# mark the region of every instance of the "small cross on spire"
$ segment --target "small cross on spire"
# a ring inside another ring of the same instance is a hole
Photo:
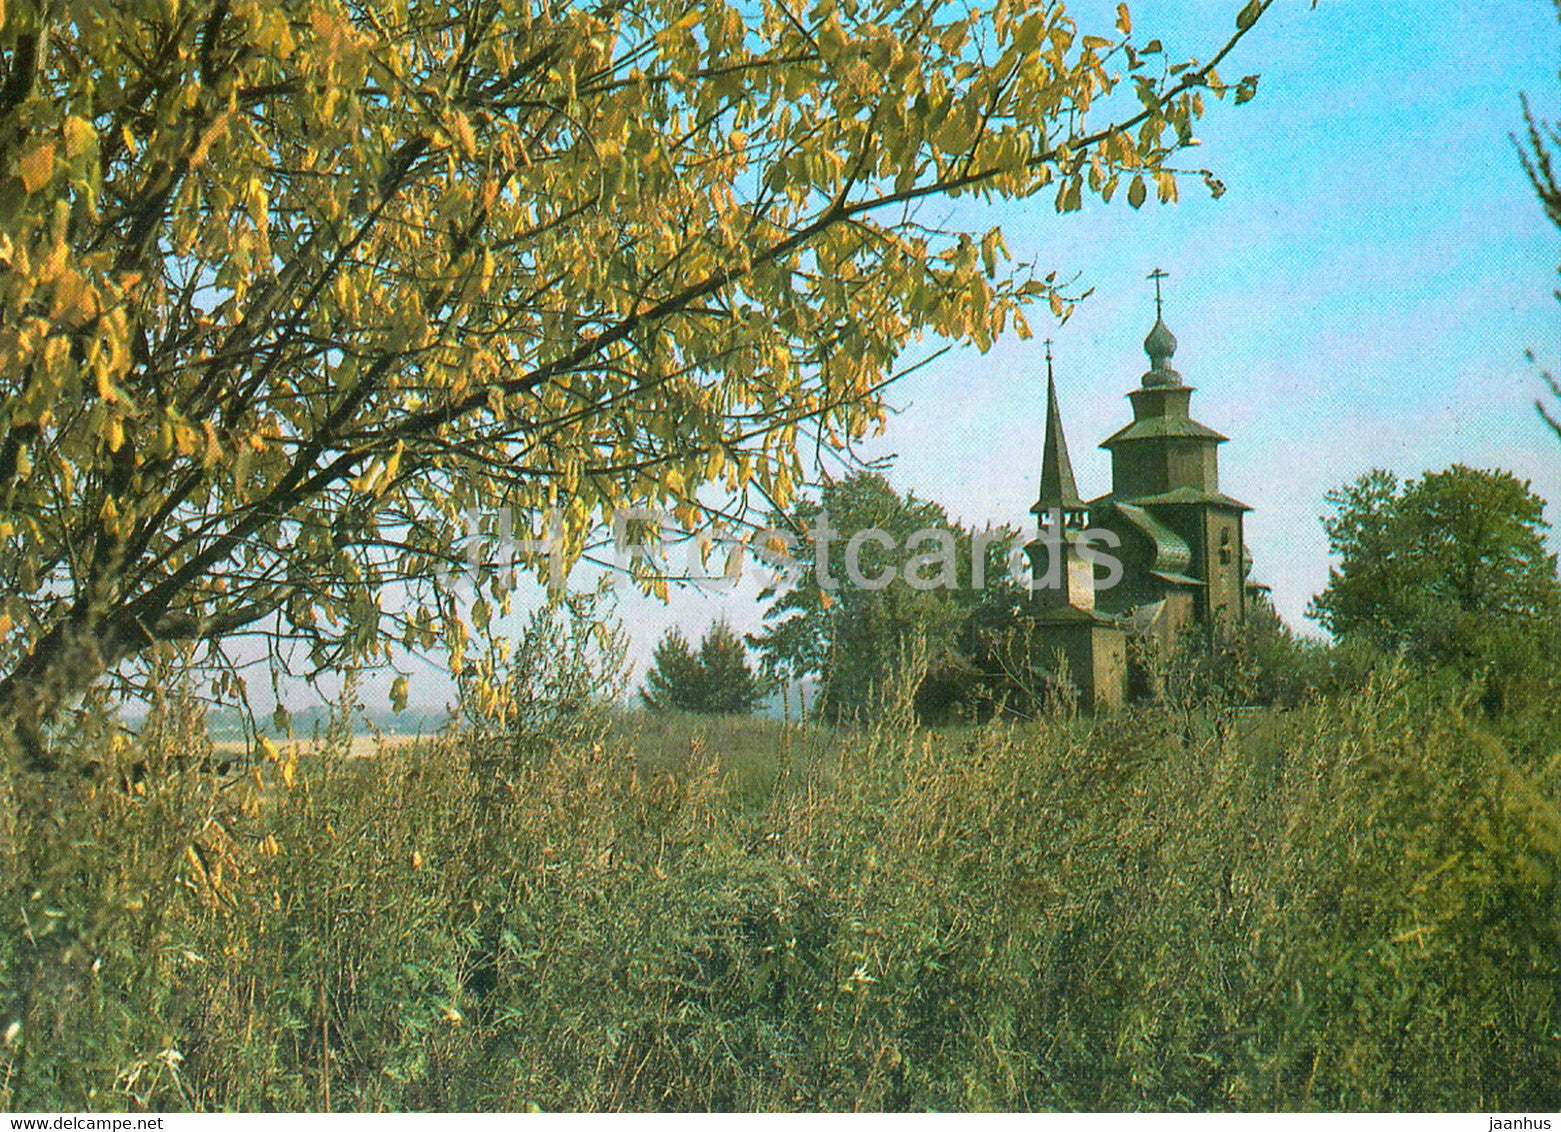
[[[1045,350],[1045,359],[1047,364],[1048,380],[1051,381],[1053,377],[1052,366],[1053,361],[1052,352],[1052,347],[1053,343],[1052,339],[1048,338],[1044,340]]]
[[[1162,318],[1162,304],[1161,281],[1170,275],[1158,266],[1146,277],[1154,281],[1156,293],[1156,307],[1157,319]]]

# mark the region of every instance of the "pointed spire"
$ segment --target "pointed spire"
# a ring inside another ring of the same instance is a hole
[[[1078,493],[1063,429],[1052,365],[1051,339],[1045,341],[1048,383],[1048,402],[1039,497],[1032,511],[1044,522],[1052,511],[1062,511],[1065,520],[1073,513],[1087,510]]]

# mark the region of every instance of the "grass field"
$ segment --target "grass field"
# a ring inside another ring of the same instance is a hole
[[[44,801],[33,782],[6,783],[5,875],[36,878],[23,899],[8,901],[0,980],[9,989],[0,1106],[12,1109],[522,1108],[1554,1109],[1561,1105],[1561,833],[1552,722],[1504,735],[1400,671],[1386,668],[1356,691],[1288,712],[1144,709],[1107,718],[926,730],[798,728],[763,720],[697,720],[618,713],[570,736],[460,732],[363,753],[340,744],[227,779],[187,769],[206,744],[198,715],[168,704],[133,744],[102,735],[97,771]],[[47,800],[58,820],[24,824]]]

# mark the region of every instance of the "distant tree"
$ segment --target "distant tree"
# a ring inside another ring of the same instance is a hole
[[[763,682],[748,664],[746,643],[724,622],[717,622],[707,633],[701,643],[698,656],[700,702],[693,710],[706,714],[750,714],[764,697]]]
[[[672,628],[665,633],[653,652],[652,663],[640,692],[640,698],[646,707],[655,711],[692,710],[699,686],[699,662],[686,638],[678,628]]]
[[[669,629],[655,648],[652,665],[640,694],[644,706],[655,711],[679,710],[700,714],[750,714],[764,697],[763,683],[748,664],[746,645],[725,622],[718,622],[706,633],[696,654],[679,629]]]
[[[798,541],[799,576],[789,590],[772,591],[766,629],[748,639],[761,652],[764,669],[779,679],[820,678],[821,692],[816,710],[833,721],[874,703],[889,683],[892,670],[919,637],[926,641],[928,661],[935,670],[945,660],[963,620],[1009,573],[1003,556],[1013,532],[992,532],[989,544],[982,552],[982,580],[977,587],[973,573],[976,533],[953,521],[941,504],[898,493],[880,472],[860,472],[824,485],[818,499],[803,499],[789,513],[772,516],[773,527],[790,531]],[[871,529],[885,538],[861,541],[853,558],[870,587],[854,583],[847,574],[848,547],[856,536]],[[915,537],[926,531],[941,532],[941,539]],[[911,579],[939,583],[929,588],[911,584]],[[828,539],[822,542],[821,524],[827,520]]]
[[[1377,469],[1326,496],[1335,513],[1324,521],[1332,553],[1340,559],[1325,590],[1315,597],[1307,613],[1341,641],[1362,640],[1434,665],[1451,665],[1467,673],[1486,666],[1509,672],[1531,663],[1550,662],[1561,598],[1556,556],[1544,547],[1544,501],[1510,473],[1457,466],[1401,484],[1392,473]]]

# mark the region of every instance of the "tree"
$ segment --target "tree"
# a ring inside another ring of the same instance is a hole
[[[633,503],[671,508],[690,529],[711,513],[710,485],[788,503],[806,451],[848,444],[885,420],[884,393],[907,346],[927,335],[987,346],[1036,301],[1063,316],[1074,298],[1053,272],[1008,262],[1001,234],[938,229],[915,206],[934,197],[1021,198],[1052,191],[1059,212],[1080,209],[1084,195],[1176,198],[1174,155],[1188,145],[1206,94],[1250,98],[1256,77],[1227,85],[1216,70],[1273,0],[1248,0],[1229,39],[1199,62],[1174,65],[1158,43],[1135,42],[1125,4],[1111,35],[1084,35],[1059,3],[1018,0],[981,15],[916,1],[902,6],[616,0],[596,4],[326,0],[51,0],[6,5],[0,51],[0,709],[35,768],[48,765],[43,729],[81,688],[153,650],[181,649],[221,665],[233,640],[256,636],[280,666],[296,641],[313,671],[444,646],[455,669],[508,591],[503,571],[490,568],[471,603],[437,583],[438,566],[465,566],[468,531],[539,536],[558,508],[563,562],[583,554],[592,530]],[[485,543],[480,566],[504,564]],[[231,670],[218,690],[243,693]]]
[[[1335,513],[1324,521],[1332,553],[1339,558],[1325,590],[1314,598],[1308,613],[1340,641],[1359,640],[1389,650],[1402,649],[1419,661],[1469,672],[1492,665],[1500,672],[1538,661],[1553,663],[1543,642],[1554,639],[1561,600],[1556,556],[1545,549],[1542,500],[1510,473],[1457,466],[1401,484],[1392,473],[1377,469],[1326,496]]]
[[[743,642],[725,622],[717,622],[706,634],[696,655],[681,632],[675,628],[668,630],[654,651],[652,665],[640,694],[644,705],[654,711],[680,710],[701,714],[750,714],[764,696],[763,684],[750,667]]]
[[[765,695],[762,683],[748,664],[746,645],[725,622],[717,622],[702,640],[699,653],[699,665],[701,676],[702,704],[694,710],[707,714],[750,714]]]
[[[680,629],[672,628],[659,641],[653,653],[652,665],[640,694],[643,705],[654,711],[680,710],[691,711],[698,699],[700,679],[699,661]]]
[[[771,588],[766,630],[751,637],[766,671],[783,682],[816,676],[822,682],[817,710],[833,721],[873,705],[890,685],[894,668],[920,638],[934,667],[946,659],[960,625],[974,607],[1004,586],[1009,572],[1004,556],[1013,536],[1008,530],[987,531],[978,550],[976,533],[954,522],[940,504],[897,493],[881,472],[861,471],[824,485],[817,500],[803,499],[788,513],[771,516],[772,529],[790,532],[797,543],[798,576],[788,586]],[[977,586],[973,566],[981,558],[981,583]]]

